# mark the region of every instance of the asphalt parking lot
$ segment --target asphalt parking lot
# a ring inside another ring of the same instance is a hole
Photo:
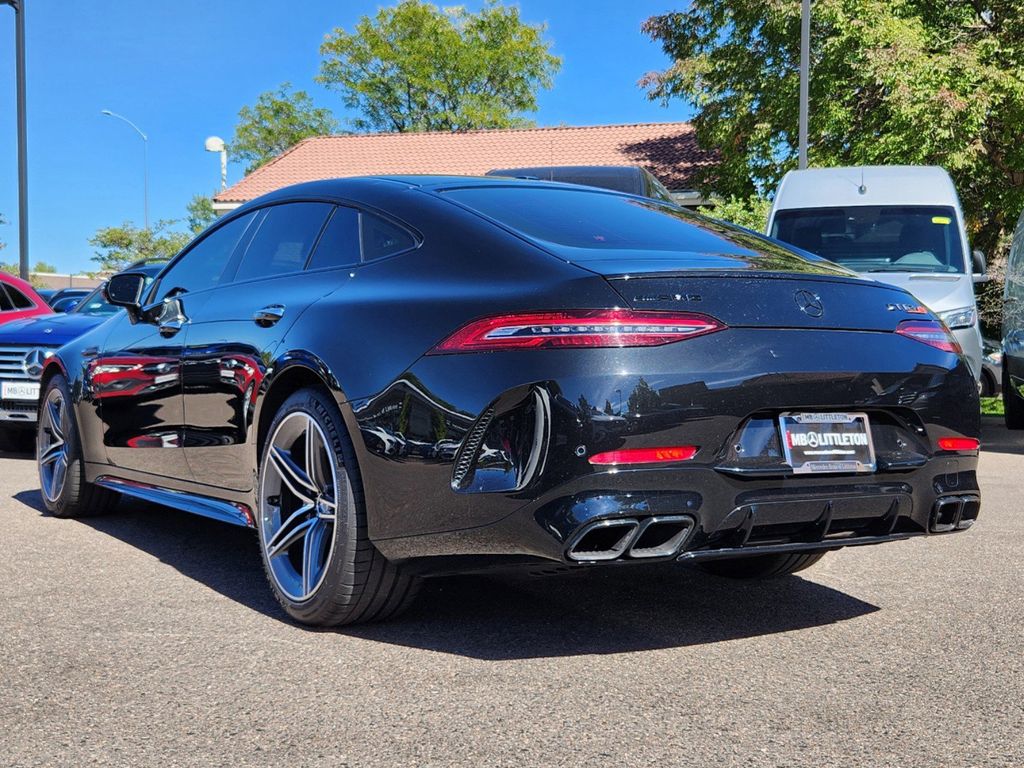
[[[837,552],[801,575],[767,583],[736,583],[680,568],[537,579],[453,578],[430,583],[409,615],[391,623],[334,631],[312,631],[289,624],[269,596],[252,533],[163,508],[127,502],[113,516],[67,522],[41,515],[32,458],[0,454],[0,652],[0,764],[21,766],[150,765],[488,766],[492,765],[899,766],[1024,766],[1024,493],[1024,433],[1010,434],[992,420],[985,428],[982,520],[966,534]]]

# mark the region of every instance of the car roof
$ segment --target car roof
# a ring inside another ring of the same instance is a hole
[[[951,178],[945,170],[936,166],[861,166],[805,169],[787,172],[779,186],[774,203],[775,210],[852,206],[888,205],[926,205],[959,207],[957,194]]]
[[[341,198],[358,197],[360,192],[379,188],[383,185],[438,191],[454,188],[477,187],[507,187],[511,185],[555,187],[575,191],[604,192],[608,194],[627,194],[605,189],[584,187],[577,184],[492,176],[426,175],[409,174],[335,178],[306,182],[281,188],[248,202],[238,208],[239,212],[271,202],[305,198]]]

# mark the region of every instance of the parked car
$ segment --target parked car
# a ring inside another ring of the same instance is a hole
[[[320,181],[281,189],[230,212],[192,242],[147,286],[148,275],[128,272],[109,279],[106,298],[127,311],[64,346],[45,365],[37,457],[43,504],[56,517],[98,513],[128,494],[254,528],[271,588],[288,615],[307,624],[334,625],[388,617],[407,604],[424,574],[496,567],[612,568],[629,564],[695,562],[721,576],[764,577],[802,570],[835,549],[968,529],[979,513],[977,466],[980,411],[975,378],[946,327],[904,290],[860,277],[839,265],[669,204],[604,190],[543,182],[455,177],[398,177]],[[162,387],[112,389],[112,372],[134,366],[162,376]],[[435,442],[431,459],[409,452],[400,462],[379,449],[400,432],[403,441]],[[256,367],[245,390],[220,364],[220,356],[243,357]],[[629,415],[592,427],[592,413],[613,411],[612,401]]]
[[[865,166],[840,168],[819,168],[788,172],[780,183],[769,215],[767,232],[773,237],[826,258],[872,278],[906,289],[936,314],[950,328],[962,348],[977,379],[982,373],[982,346],[973,283],[987,281],[985,259],[980,251],[971,251],[957,192],[948,174],[942,168],[919,166]]]
[[[980,394],[984,397],[992,397],[997,396],[1001,393],[1002,371],[1002,364],[1003,356],[1001,343],[995,340],[983,338],[982,375],[980,381]]]
[[[1002,366],[1001,377],[1005,424],[1010,430],[1024,430],[1024,213],[1022,213],[1016,225],[1006,266],[1004,289],[1002,340]]]
[[[66,312],[76,304],[67,302],[74,301],[75,303],[91,293],[94,289],[90,288],[68,287],[53,291],[47,299],[47,303],[57,312]]]
[[[37,419],[39,392],[39,380],[45,362],[60,346],[99,325],[121,310],[105,301],[100,289],[96,288],[82,300],[74,299],[79,304],[67,314],[55,314],[47,310],[47,314],[17,320],[0,326],[0,421],[0,447],[9,448],[16,444],[18,431],[34,430]],[[133,269],[151,277],[162,268],[162,263],[134,265]]]
[[[53,312],[29,283],[4,272],[0,272],[0,326],[17,320],[40,315],[48,315]]]
[[[659,200],[671,203],[675,202],[671,193],[658,178],[645,168],[638,166],[544,166],[542,167],[522,167],[489,170],[485,175],[561,182],[607,189]]]

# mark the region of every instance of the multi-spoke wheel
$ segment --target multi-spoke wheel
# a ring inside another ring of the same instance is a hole
[[[117,494],[86,482],[82,464],[82,450],[67,381],[63,376],[57,375],[49,381],[41,399],[36,441],[37,465],[43,502],[49,512],[60,517],[76,517],[101,513],[109,510],[117,501]]]
[[[384,618],[395,614],[411,600],[417,584],[413,578],[403,574],[378,553],[368,539],[361,484],[355,457],[338,408],[329,398],[314,390],[301,390],[290,397],[279,409],[264,440],[260,465],[258,525],[263,560],[269,580],[278,599],[292,617],[309,624],[336,625]]]

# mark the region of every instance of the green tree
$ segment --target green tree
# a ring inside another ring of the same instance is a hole
[[[56,266],[43,261],[37,261],[32,270],[35,273],[45,273],[50,274],[57,272]]]
[[[747,228],[760,233],[764,232],[766,225],[771,202],[768,198],[757,194],[752,194],[746,198],[734,196],[726,198],[712,196],[710,204],[699,208],[702,214]]]
[[[455,131],[484,128],[499,128],[530,124],[521,115],[537,110],[536,92],[541,88],[550,88],[562,61],[550,53],[550,42],[543,39],[546,26],[523,23],[517,7],[506,7],[492,0],[476,15],[459,6],[442,9],[421,0],[404,0],[393,7],[381,8],[374,17],[363,16],[350,32],[338,27],[329,34],[320,49],[323,58],[318,81],[341,93],[345,106],[360,113],[352,122],[356,130],[405,131]]]
[[[217,219],[217,214],[213,207],[212,197],[199,194],[195,194],[186,206],[186,221],[189,231],[193,234],[199,234]]]
[[[275,91],[261,93],[253,106],[244,106],[239,112],[239,121],[228,149],[233,156],[249,163],[245,173],[249,173],[307,137],[330,134],[338,129],[337,122],[328,109],[314,106],[312,98],[303,90],[289,92],[291,85],[285,82]]]
[[[929,0],[816,0],[813,8],[810,95],[810,161],[815,166],[904,163],[941,165],[949,170],[958,186],[975,243],[993,254],[1024,205],[1024,143],[1018,139],[1024,117],[1024,1],[934,3]],[[720,163],[705,170],[699,184],[705,191],[746,200],[753,194],[771,192],[787,169],[796,167],[800,0],[745,2],[741,0],[693,0],[687,10],[649,18],[642,29],[661,45],[673,62],[666,70],[647,74],[641,82],[653,100],[683,99],[697,111],[694,121],[698,142],[719,152]]]
[[[100,228],[88,242],[98,249],[92,259],[98,265],[96,272],[115,272],[123,269],[135,262],[144,259],[168,259],[177,253],[191,238],[190,234],[170,229],[177,223],[173,220],[161,220],[148,229],[138,227],[128,221],[119,226]]]
[[[4,225],[8,223],[7,222],[2,213],[0,213],[0,225]],[[6,248],[7,243],[0,238],[0,250]]]

